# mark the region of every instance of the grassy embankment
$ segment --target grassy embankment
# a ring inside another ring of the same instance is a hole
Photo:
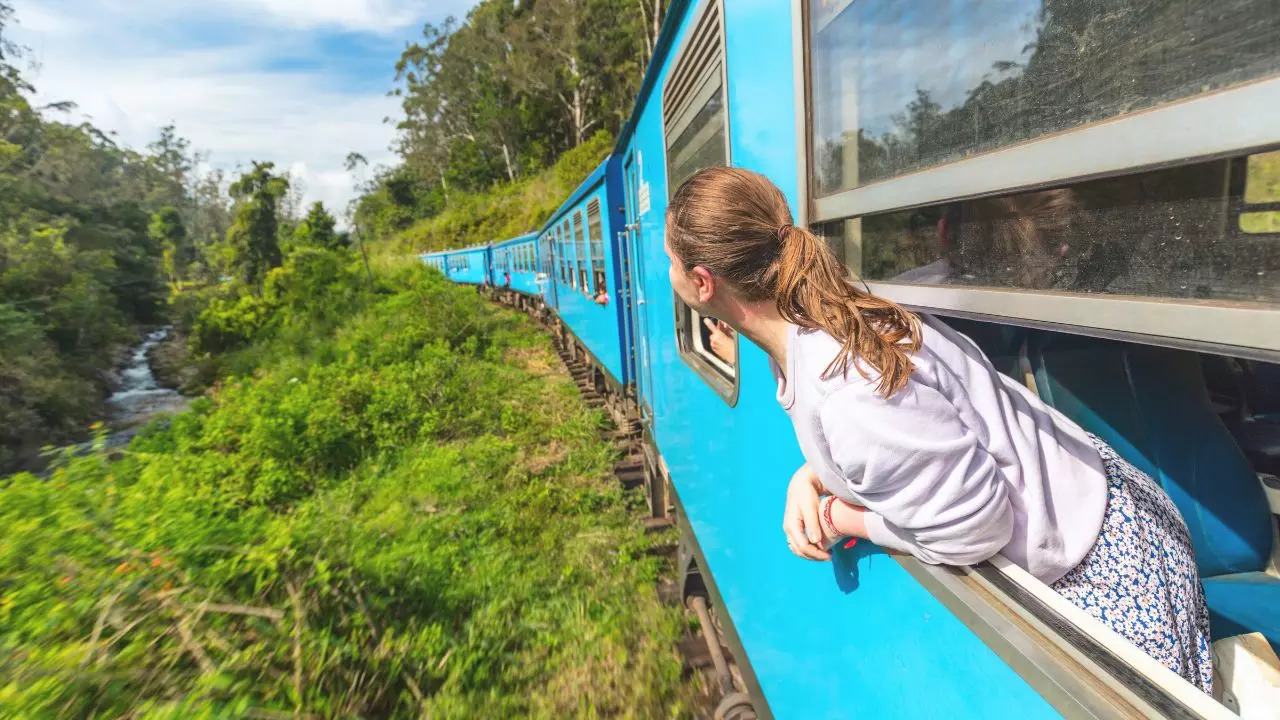
[[[497,308],[417,266],[382,275],[370,290],[352,255],[314,255],[289,260],[259,301],[212,304],[196,323],[195,335],[210,338],[240,326],[244,342],[219,367],[233,372],[184,414],[148,429],[115,463],[102,455],[65,460],[47,480],[20,474],[0,481],[0,713],[7,717],[668,717],[689,715],[693,692],[674,650],[685,621],[679,609],[661,606],[653,589],[659,566],[646,548],[671,539],[644,535],[632,512],[640,499],[624,495],[610,474],[615,451],[599,438],[603,417],[582,405],[544,336],[523,317]]]

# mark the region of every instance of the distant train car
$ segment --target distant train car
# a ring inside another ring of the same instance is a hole
[[[540,295],[540,288],[536,280],[538,269],[536,234],[532,233],[493,244],[491,248],[492,260],[492,268],[489,283],[496,288],[507,288],[533,296]]]
[[[1280,354],[1280,9],[1266,0],[1163,2],[1140,0],[1038,3],[673,0],[634,107],[611,156],[537,233],[538,293],[569,341],[616,382],[645,439],[649,508],[681,526],[680,578],[687,601],[709,602],[732,656],[711,652],[725,697],[716,717],[840,718],[1275,717],[1280,639],[1280,481],[1259,472],[1280,467],[1280,414],[1273,390]],[[779,529],[787,480],[803,460],[764,352],[744,339],[713,348],[707,322],[672,293],[664,245],[664,213],[673,190],[700,168],[714,165],[749,167],[773,179],[799,214],[873,292],[950,322],[981,346],[1000,370],[1106,441],[1165,487],[1188,524],[1208,602],[1216,663],[1215,697],[1208,697],[1001,556],[964,569],[937,567],[862,542],[822,565],[794,558]],[[597,305],[599,262],[609,299]]]
[[[621,393],[631,379],[629,362],[624,362],[624,354],[630,343],[628,332],[630,318],[625,300],[619,301],[620,285],[623,281],[623,248],[619,243],[622,231],[621,201],[618,162],[611,156],[583,182],[548,220],[538,234],[538,243],[545,261],[541,269],[544,276],[543,298],[603,372],[603,380]]]
[[[450,250],[443,253],[446,269],[446,274],[452,281],[459,283],[480,286],[490,284],[492,256],[489,244],[457,250]]]
[[[447,251],[439,251],[437,252],[424,253],[419,256],[419,260],[424,264],[435,269],[448,277],[447,266]]]

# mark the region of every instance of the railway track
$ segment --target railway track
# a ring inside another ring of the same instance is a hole
[[[619,454],[613,469],[615,477],[624,490],[643,492],[648,510],[642,520],[646,532],[657,533],[677,526],[669,488],[650,445],[646,444],[644,428],[634,410],[634,402],[622,396],[607,384],[601,371],[592,364],[587,353],[539,303],[517,293],[495,289],[488,293],[494,302],[530,315],[551,334],[556,352],[577,387],[584,404],[604,411],[612,425],[602,431],[602,438],[616,447]],[[697,620],[697,630],[689,629],[677,645],[687,673],[701,673],[704,680],[696,716],[716,720],[756,720],[757,715],[747,694],[742,690],[746,685],[718,622],[709,594],[688,548],[681,541],[655,545],[650,552],[663,561],[656,590],[662,603],[670,605],[682,604],[691,618]]]

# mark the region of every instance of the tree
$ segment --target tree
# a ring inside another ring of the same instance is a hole
[[[148,230],[148,236],[162,247],[164,270],[170,284],[177,284],[187,277],[187,269],[195,258],[194,248],[190,244],[186,228],[179,211],[175,208],[169,206],[152,215]]]
[[[347,242],[345,237],[340,236],[336,231],[336,221],[333,216],[328,213],[322,202],[314,202],[307,215],[296,227],[293,236],[294,243],[300,246],[308,246],[329,249],[346,246]]]
[[[282,257],[278,242],[279,222],[279,205],[288,190],[288,181],[274,173],[274,163],[262,163],[254,161],[252,170],[242,175],[229,189],[236,203],[234,220],[227,233],[227,242],[232,266],[246,284],[259,289],[267,272],[281,264]]]

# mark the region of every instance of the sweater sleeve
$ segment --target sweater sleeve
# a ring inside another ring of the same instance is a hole
[[[867,537],[880,546],[908,552],[926,563],[956,565],[971,564],[990,558],[1008,543],[1013,533],[1014,513],[1008,487],[996,462],[962,422],[954,405],[935,388],[915,382],[886,400],[868,387],[850,384],[829,395],[818,412],[822,429],[834,465],[851,491],[872,513],[867,516]]]

